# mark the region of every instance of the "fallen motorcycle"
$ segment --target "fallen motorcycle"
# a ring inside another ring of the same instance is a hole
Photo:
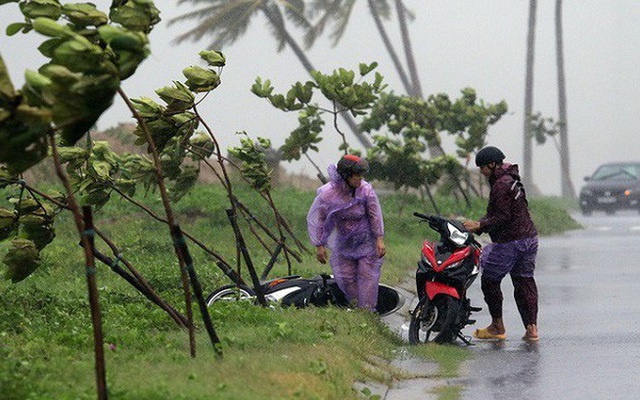
[[[344,294],[339,288],[333,276],[325,274],[321,274],[312,278],[306,278],[296,275],[277,278],[266,281],[261,284],[261,288],[266,300],[270,302],[278,303],[285,307],[290,306],[301,308],[311,305],[321,307],[331,305],[342,307],[349,306]],[[218,301],[233,301],[241,299],[249,299],[255,302],[255,291],[245,285],[228,284],[221,287],[212,292],[207,299],[207,307]],[[376,311],[379,315],[384,316],[391,314],[401,308],[405,299],[395,288],[379,283],[378,300]]]
[[[424,241],[416,274],[416,283],[419,302],[411,314],[409,329],[409,341],[413,344],[425,343],[431,341],[438,343],[453,343],[458,337],[467,344],[471,343],[461,332],[464,327],[476,323],[470,317],[472,312],[480,312],[481,308],[471,306],[466,292],[479,273],[479,261],[482,247],[460,221],[436,216],[428,216],[417,212],[413,214],[423,222],[427,222],[431,228],[441,235],[438,242]]]

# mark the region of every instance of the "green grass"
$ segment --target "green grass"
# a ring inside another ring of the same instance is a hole
[[[530,201],[530,210],[535,224],[540,234],[544,236],[556,234],[571,230],[582,229],[582,226],[570,217],[566,210],[570,207],[570,203],[556,198],[539,198]]]
[[[194,305],[197,351],[196,358],[190,358],[187,334],[175,325],[170,318],[104,265],[98,264],[97,278],[103,322],[108,387],[111,399],[351,399],[360,396],[351,388],[354,381],[378,381],[386,383],[399,373],[384,363],[370,364],[372,358],[390,360],[404,344],[374,314],[331,308],[288,309],[259,307],[241,303],[220,305],[210,309],[215,329],[222,342],[223,360],[217,359],[202,325],[198,308]],[[17,284],[0,280],[0,399],[90,399],[96,397],[93,352],[93,334],[87,298],[84,259],[70,215],[61,213],[56,220],[57,239],[42,251],[42,266],[32,276]],[[166,225],[152,220],[142,211],[115,197],[105,208],[95,213],[95,224],[117,244],[120,252],[149,282],[162,297],[183,313],[184,305],[179,270]],[[431,212],[428,202],[414,196],[403,199],[396,194],[381,197],[385,218],[387,255],[383,269],[382,282],[394,285],[412,278],[421,244],[425,237],[435,238],[426,225],[418,225],[412,211]],[[183,229],[201,240],[235,267],[236,249],[232,231],[224,211],[228,206],[226,195],[218,186],[199,186],[175,206],[177,219]],[[314,195],[312,191],[283,189],[274,192],[273,196],[298,238],[308,247],[305,217]],[[456,376],[460,364],[470,353],[463,347],[434,345],[408,348],[413,354],[440,363],[440,377]],[[542,235],[572,227],[567,215],[554,201],[532,200],[532,211]],[[188,243],[205,295],[229,281],[216,266],[214,258]],[[237,184],[238,197],[266,224],[274,229],[274,221],[265,202],[246,187]],[[245,219],[239,219],[253,260],[259,275],[269,259],[269,253],[261,247],[249,231]],[[450,215],[480,216],[484,211],[485,203],[477,198],[471,211],[467,211],[464,204],[443,198],[438,205]],[[320,265],[312,252],[301,252],[304,261],[292,264],[293,273],[308,276],[330,271],[329,267]],[[136,197],[164,217],[158,194]],[[289,273],[287,264],[281,256],[270,277]],[[96,240],[96,247],[109,256],[115,257],[100,240]],[[250,280],[243,265],[243,278]],[[7,247],[0,243],[0,253]]]

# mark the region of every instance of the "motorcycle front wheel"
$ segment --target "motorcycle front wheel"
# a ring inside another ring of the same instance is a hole
[[[415,344],[427,343],[431,341],[439,344],[446,343],[451,343],[455,341],[457,337],[459,329],[460,301],[449,296],[438,296],[431,300],[425,295],[420,300],[412,314],[409,327],[409,343]]]
[[[209,308],[214,302],[221,301],[229,301],[246,300],[255,297],[254,291],[250,288],[244,285],[237,286],[237,285],[230,284],[221,287],[217,289],[209,295],[206,302]]]

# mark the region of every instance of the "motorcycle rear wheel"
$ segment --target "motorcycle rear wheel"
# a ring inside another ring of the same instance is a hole
[[[409,343],[415,344],[427,343],[431,341],[439,344],[448,343],[453,343],[456,339],[459,331],[460,301],[449,296],[437,296],[431,302],[426,295],[419,301],[412,314],[409,327]]]
[[[221,287],[212,292],[208,297],[206,301],[207,307],[210,307],[214,302],[221,301],[229,301],[246,300],[255,297],[255,292],[250,288],[244,285],[238,285],[230,284]]]

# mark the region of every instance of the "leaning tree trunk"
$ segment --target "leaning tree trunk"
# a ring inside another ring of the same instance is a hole
[[[277,29],[284,40],[293,51],[306,70],[309,72],[316,70],[302,49],[289,33],[285,26],[282,17],[279,12],[267,5],[266,5],[261,8],[269,21],[275,29]],[[357,124],[350,114],[344,112],[340,114],[351,130],[358,141],[367,149],[372,147],[371,141],[369,139],[359,128]]]
[[[368,0],[369,8],[380,36],[387,51],[390,56],[396,70],[405,89],[408,94],[412,95],[412,85],[397,54],[394,47],[384,26],[374,0]]]
[[[422,98],[422,90],[413,52],[410,37],[408,30],[406,18],[406,10],[402,0],[397,0],[395,1],[401,35],[407,62],[407,66],[410,74],[412,86],[412,90],[409,94],[414,97],[418,98]]]
[[[527,38],[526,73],[525,89],[524,112],[524,136],[523,159],[523,180],[531,184],[533,183],[532,164],[532,147],[531,122],[533,102],[534,63],[535,45],[536,18],[537,0],[530,0],[529,7],[528,33]]]
[[[406,12],[406,8],[401,0],[395,0],[395,2],[398,19],[407,65],[411,79],[411,89],[408,93],[413,97],[423,99],[423,94],[421,84],[418,73],[407,24]],[[429,145],[428,149],[429,153],[432,158],[438,157],[444,155],[444,152],[439,145]]]
[[[556,0],[555,24],[556,26],[556,44],[557,66],[558,92],[559,121],[561,176],[561,195],[566,198],[575,199],[576,195],[575,190],[570,177],[570,166],[568,128],[566,96],[566,86],[564,66],[563,34],[562,17],[562,0]]]
[[[408,70],[411,78],[408,77],[395,49],[383,24],[374,0],[368,0],[369,8],[381,38],[399,76],[408,95],[415,98],[423,98],[422,90],[416,65],[406,21],[406,10],[404,5],[401,0],[395,2],[405,55]],[[444,154],[438,146],[429,146],[429,155],[434,158]]]

